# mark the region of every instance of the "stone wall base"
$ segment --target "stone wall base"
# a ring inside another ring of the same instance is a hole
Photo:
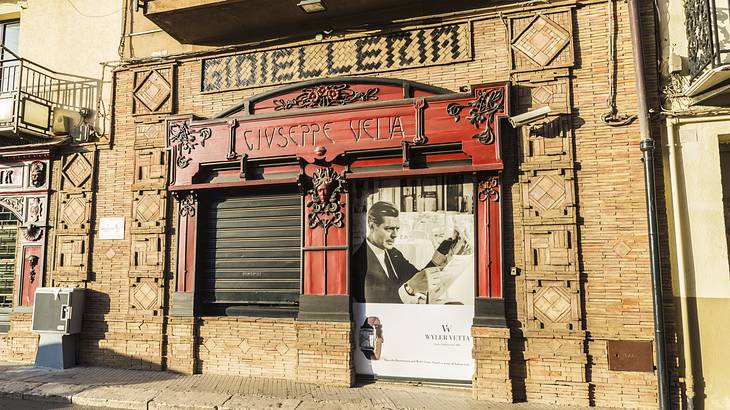
[[[294,319],[257,318],[253,317],[203,317],[196,320],[197,331],[195,348],[196,360],[195,373],[205,373],[289,379],[294,379],[298,360],[297,329]]]
[[[298,321],[296,325],[297,333],[298,364],[296,370],[296,377],[297,381],[351,387],[354,382],[354,363],[352,353],[352,324],[348,322],[318,322]]]
[[[23,363],[34,363],[37,349],[39,336],[31,331],[31,324],[32,316],[30,313],[26,314],[19,314],[15,313],[10,315],[10,328],[8,333],[0,336],[0,361]]]
[[[507,402],[513,402],[512,385],[509,372],[510,356],[508,345],[510,334],[509,328],[472,327],[473,347],[473,357],[475,361],[475,368],[472,391],[474,399]]]
[[[586,380],[586,372],[587,358],[585,352],[585,334],[581,331],[527,331],[525,335],[525,353],[527,376],[525,383],[526,401],[560,405],[589,406],[589,386]]]

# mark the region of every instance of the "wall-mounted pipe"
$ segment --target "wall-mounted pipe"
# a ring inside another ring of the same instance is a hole
[[[685,393],[688,409],[692,410],[694,406],[694,377],[692,363],[692,339],[689,327],[687,284],[683,235],[683,228],[681,214],[683,208],[679,201],[680,191],[678,178],[679,172],[674,124],[676,119],[668,118],[666,124],[667,139],[669,155],[668,161],[669,165],[671,196],[671,202],[673,210],[673,219],[675,242],[675,250],[680,309],[684,363]]]
[[[658,234],[658,221],[656,209],[656,201],[654,167],[654,154],[655,144],[650,131],[650,120],[645,79],[639,5],[637,0],[628,0],[634,65],[635,69],[638,116],[640,123],[641,142],[640,147],[643,154],[645,185],[650,253],[652,284],[655,336],[659,404],[661,410],[669,410],[671,405],[670,401],[668,377],[666,365],[662,287]]]

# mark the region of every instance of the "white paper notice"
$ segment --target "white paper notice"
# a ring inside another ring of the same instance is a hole
[[[99,230],[99,239],[108,240],[119,240],[124,239],[125,217],[102,217],[100,221]]]

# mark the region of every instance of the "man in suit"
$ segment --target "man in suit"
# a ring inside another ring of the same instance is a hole
[[[444,266],[436,266],[432,260],[422,271],[412,265],[394,245],[400,228],[399,211],[389,202],[381,201],[372,205],[367,213],[368,229],[368,236],[353,256],[352,263],[353,278],[352,289],[353,295],[356,301],[362,303],[427,303],[426,296],[429,289],[429,282],[432,289],[438,288],[440,279],[438,274]]]

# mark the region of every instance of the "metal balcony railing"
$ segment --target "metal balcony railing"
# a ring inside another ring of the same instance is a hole
[[[90,118],[99,109],[101,94],[101,80],[57,72],[20,57],[4,47],[0,46],[0,117],[0,129],[6,132],[11,127],[13,133],[24,132],[45,136],[53,136],[54,120],[59,120],[63,109],[74,114],[69,117],[78,116],[82,109]]]
[[[708,70],[723,65],[730,64],[730,0],[685,0],[684,5],[685,11],[688,46],[689,74],[693,80]]]

